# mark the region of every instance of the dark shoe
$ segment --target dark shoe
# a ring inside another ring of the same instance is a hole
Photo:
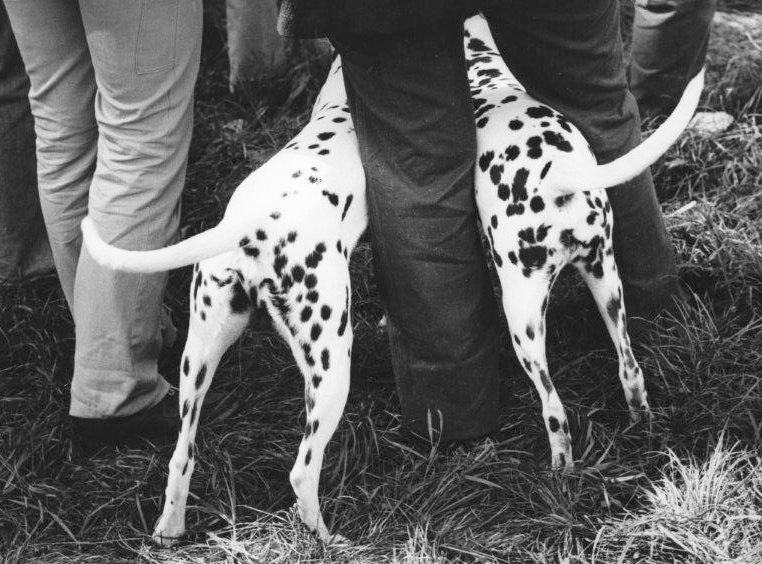
[[[178,399],[175,388],[171,388],[166,396],[156,405],[148,409],[129,416],[101,419],[76,417],[70,416],[74,442],[89,447],[123,444],[136,439],[164,439],[177,437],[179,425]]]

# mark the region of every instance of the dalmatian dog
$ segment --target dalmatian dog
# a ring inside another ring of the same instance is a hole
[[[349,389],[352,337],[349,256],[367,224],[364,174],[344,89],[340,60],[337,56],[315,104],[310,121],[295,138],[237,188],[219,225],[177,244],[157,250],[138,252],[119,249],[102,242],[90,217],[82,222],[84,241],[90,253],[101,264],[124,271],[155,272],[195,264],[190,293],[191,308],[188,338],[181,361],[180,398],[181,430],[170,464],[164,509],[152,536],[158,544],[169,545],[185,532],[185,508],[195,458],[194,443],[201,407],[223,352],[241,335],[253,312],[265,309],[290,347],[305,381],[306,427],[290,477],[302,521],[325,542],[333,541],[319,510],[318,486],[324,451],[342,415]],[[570,263],[578,268],[594,295],[619,354],[619,374],[633,420],[649,409],[642,372],[634,359],[626,329],[622,290],[612,250],[612,212],[604,189],[635,177],[667,150],[686,126],[698,102],[704,76],[692,80],[673,115],[640,146],[610,164],[598,166],[584,137],[564,116],[531,98],[512,76],[499,55],[484,19],[478,16],[467,21],[464,41],[475,110],[478,149],[475,184],[479,215],[503,289],[503,304],[517,355],[540,395],[554,468],[573,465],[569,428],[562,404],[550,378],[545,353],[545,315],[550,287],[563,266]]]

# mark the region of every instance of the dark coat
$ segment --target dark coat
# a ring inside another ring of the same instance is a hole
[[[471,0],[282,0],[278,22],[278,30],[281,35],[299,38],[322,37],[334,34],[348,34],[371,35],[401,33],[426,25],[468,10],[475,2]]]

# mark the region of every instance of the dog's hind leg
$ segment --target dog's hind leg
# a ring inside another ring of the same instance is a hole
[[[601,242],[598,252],[587,255],[591,260],[574,262],[592,293],[598,308],[617,351],[619,363],[619,376],[630,412],[630,417],[633,422],[639,421],[643,412],[649,414],[649,407],[643,374],[632,352],[630,339],[628,335],[622,285],[615,262],[611,240],[607,238]]]
[[[301,302],[291,304],[294,310],[290,319],[299,321],[293,324],[289,341],[305,380],[306,425],[296,460],[290,475],[290,480],[296,496],[299,515],[303,522],[325,542],[336,541],[339,537],[330,534],[321,515],[318,496],[319,479],[326,446],[335,431],[343,412],[349,390],[352,340],[352,330],[350,314],[350,283],[347,259],[331,245],[318,244],[315,251],[307,261],[305,275],[299,277],[304,290],[297,293],[304,297]]]
[[[569,429],[563,405],[550,377],[546,358],[545,339],[546,332],[545,317],[549,292],[552,282],[545,272],[535,271],[526,276],[519,267],[502,266],[498,271],[503,292],[503,305],[510,331],[513,345],[521,365],[534,384],[542,403],[542,412],[546,427],[551,451],[552,467],[557,468],[573,466],[573,461]]]
[[[185,510],[191,476],[194,468],[195,454],[194,443],[203,401],[221,357],[226,350],[241,334],[249,321],[251,302],[237,274],[226,267],[231,262],[225,254],[203,262],[196,266],[191,291],[189,334],[182,357],[179,394],[181,425],[178,441],[169,466],[169,475],[163,512],[154,530],[152,537],[158,544],[169,546],[185,532]]]

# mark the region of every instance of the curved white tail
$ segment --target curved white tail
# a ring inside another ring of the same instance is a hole
[[[131,251],[118,248],[103,241],[99,235],[91,218],[86,216],[81,223],[84,242],[92,257],[101,265],[117,270],[132,272],[160,272],[192,264],[237,248],[243,231],[232,222],[223,221],[217,226],[173,245],[151,251]]]
[[[675,109],[659,128],[650,135],[646,140],[623,156],[603,165],[580,164],[576,159],[561,157],[554,160],[545,182],[545,187],[556,191],[561,194],[610,188],[628,181],[637,176],[664,154],[679,137],[689,123],[696,109],[704,84],[705,69],[702,69],[688,84]]]

